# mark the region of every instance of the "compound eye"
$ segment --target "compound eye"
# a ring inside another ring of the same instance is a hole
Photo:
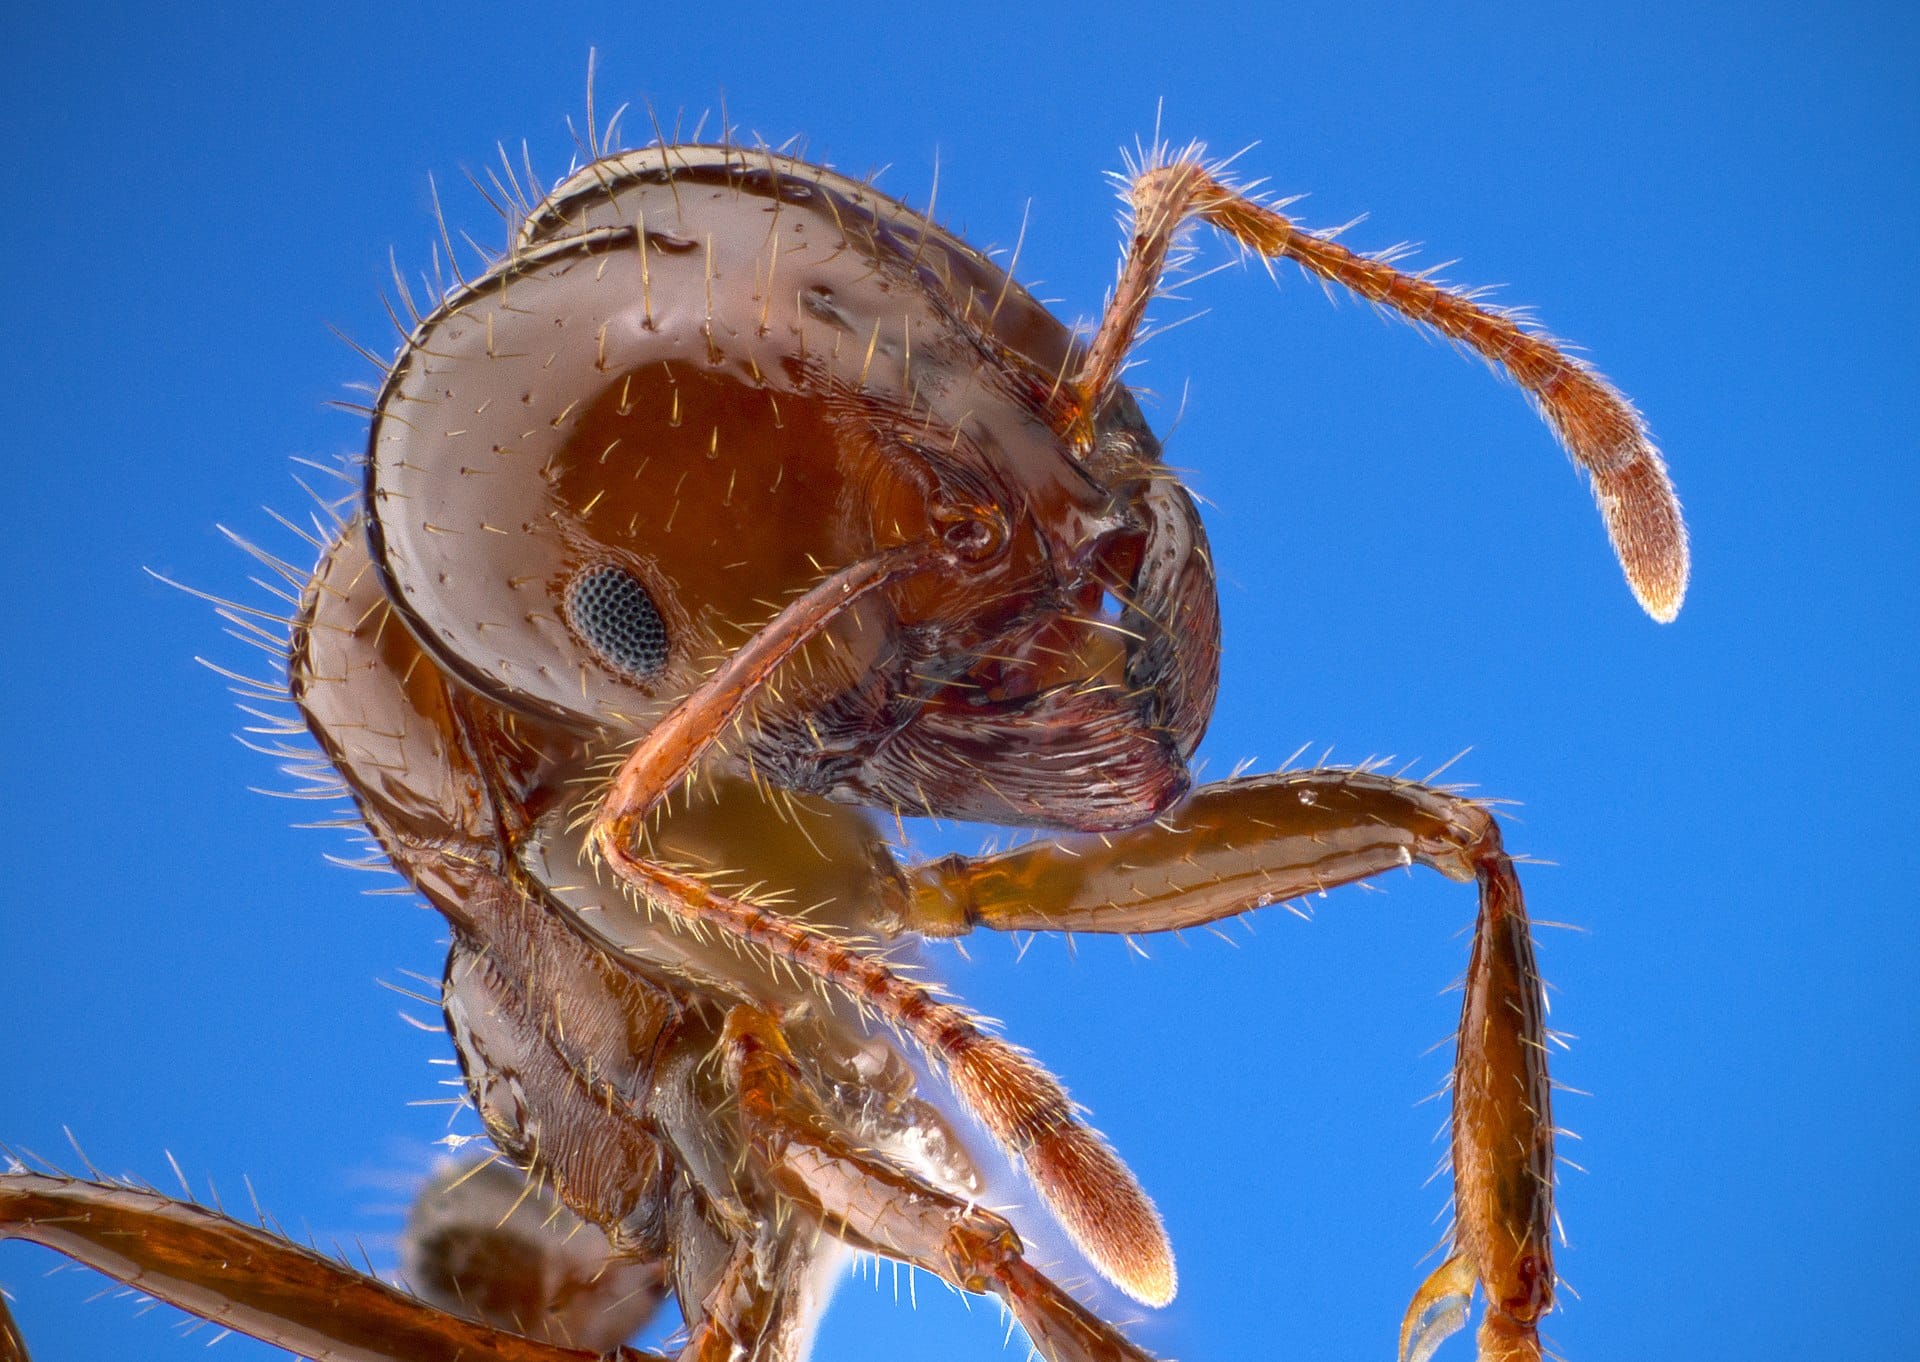
[[[644,584],[631,573],[615,565],[603,564],[582,569],[568,585],[564,603],[568,623],[606,664],[634,679],[651,679],[665,667],[669,655],[667,630],[662,615]]]

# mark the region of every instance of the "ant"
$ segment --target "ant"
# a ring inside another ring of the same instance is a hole
[[[1482,1297],[1481,1362],[1541,1358],[1537,1327],[1553,1305],[1553,1143],[1543,998],[1519,882],[1488,808],[1453,793],[1369,770],[1316,768],[1194,785],[1189,764],[1215,701],[1221,643],[1214,571],[1200,517],[1124,382],[1125,363],[1184,226],[1202,221],[1268,262],[1282,258],[1481,355],[1516,380],[1588,475],[1632,590],[1657,620],[1678,612],[1688,571],[1685,531],[1666,471],[1635,410],[1601,376],[1515,317],[1300,228],[1193,148],[1146,154],[1124,178],[1132,225],[1117,283],[1090,340],[1066,327],[985,255],[871,186],[786,155],[721,144],[601,154],[593,159],[538,202],[517,200],[509,249],[412,323],[373,404],[363,477],[311,571],[266,558],[300,593],[285,665],[299,720],[388,860],[450,924],[440,1004],[494,1157],[440,1179],[424,1193],[405,1246],[414,1296],[216,1211],[125,1185],[16,1169],[0,1174],[0,1234],[46,1244],[220,1324],[309,1355],[386,1359],[651,1357],[624,1344],[669,1294],[686,1320],[681,1362],[801,1358],[841,1245],[908,1264],[1002,1301],[1049,1362],[1150,1362],[1145,1353],[1032,1264],[1013,1226],[983,1206],[969,1140],[926,1092],[935,1075],[1026,1176],[1091,1264],[1136,1301],[1160,1306],[1176,1293],[1174,1255],[1152,1201],[1050,1073],[914,971],[912,943],[982,930],[1147,933],[1191,927],[1417,862],[1479,890],[1452,1084],[1455,1225],[1446,1259],[1416,1291],[1400,1331],[1402,1362],[1423,1362]],[[1047,839],[993,854],[901,864],[875,817],[934,816],[1038,829]],[[0,1360],[27,1356],[0,1304]]]

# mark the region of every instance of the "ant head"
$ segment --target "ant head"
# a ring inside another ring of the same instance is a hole
[[[587,166],[529,213],[506,256],[417,325],[381,392],[368,457],[369,542],[389,597],[441,669],[498,706],[585,733],[643,732],[793,597],[835,567],[908,543],[932,545],[938,565],[852,604],[776,676],[728,752],[775,784],[915,813],[1092,828],[1135,825],[1178,797],[1212,701],[1219,648],[1214,585],[1197,516],[1124,387],[1106,383],[1091,413],[1075,377],[1087,355],[1072,333],[982,254],[869,187],[791,159],[724,146],[632,152]]]

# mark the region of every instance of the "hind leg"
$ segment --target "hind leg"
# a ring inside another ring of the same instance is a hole
[[[459,1362],[483,1357],[498,1362],[590,1362],[602,1354],[561,1347],[457,1317],[269,1231],[242,1224],[217,1211],[131,1186],[20,1171],[0,1173],[0,1239],[18,1238],[57,1250],[144,1293],[225,1327],[305,1356],[389,1359],[393,1362]],[[0,1362],[26,1362],[25,1346],[0,1309]],[[651,1355],[620,1347],[605,1355],[626,1362],[665,1362]]]

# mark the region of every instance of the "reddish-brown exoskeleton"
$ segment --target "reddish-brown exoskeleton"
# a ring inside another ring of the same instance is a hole
[[[1482,1292],[1481,1359],[1539,1358],[1536,1326],[1552,1305],[1552,1130],[1541,995],[1519,884],[1488,811],[1448,792],[1368,772],[1320,768],[1192,787],[1188,764],[1214,702],[1219,642],[1214,576],[1199,518],[1120,376],[1181,225],[1200,218],[1264,257],[1285,257],[1496,361],[1523,386],[1588,473],[1635,593],[1658,619],[1678,610],[1688,570],[1684,534],[1666,473],[1632,408],[1597,375],[1507,316],[1311,234],[1232,187],[1196,151],[1154,155],[1127,180],[1134,225],[1115,292],[1090,343],[1079,339],[985,257],[909,209],[822,167],[735,146],[672,146],[598,158],[523,213],[508,252],[420,321],[384,377],[358,497],[305,586],[288,661],[292,696],[388,858],[452,925],[442,1004],[472,1098],[503,1163],[428,1195],[410,1246],[416,1298],[214,1212],[125,1187],[16,1170],[0,1178],[0,1233],[44,1242],[195,1312],[300,1352],[364,1358],[571,1358],[616,1350],[668,1291],[687,1320],[681,1359],[793,1360],[802,1354],[833,1245],[852,1245],[1001,1298],[1051,1362],[1142,1362],[1145,1354],[1029,1264],[1014,1229],[978,1205],[966,1144],[922,1091],[915,1051],[1026,1174],[1091,1262],[1143,1303],[1173,1297],[1174,1258],[1152,1203],[1048,1072],[905,968],[905,945],[980,929],[1143,933],[1189,927],[1417,861],[1480,888],[1453,1081],[1456,1226],[1449,1257],[1418,1290],[1401,1329],[1402,1358],[1425,1359]],[[875,811],[1022,825],[1058,836],[1000,854],[899,865],[876,832]]]

